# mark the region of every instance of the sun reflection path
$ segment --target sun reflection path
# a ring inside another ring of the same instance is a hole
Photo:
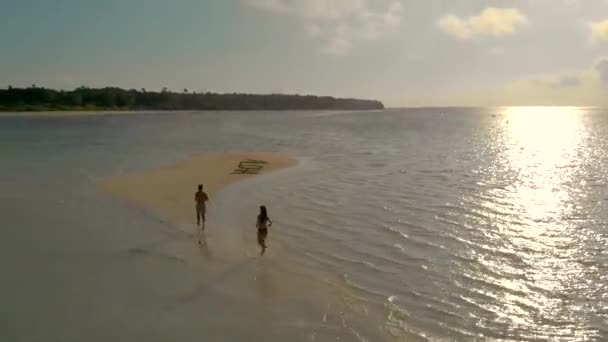
[[[572,169],[577,166],[577,149],[582,139],[584,129],[580,120],[581,110],[576,107],[507,107],[502,114],[507,118],[506,128],[507,134],[506,149],[511,169],[519,173],[519,182],[514,197],[521,209],[525,210],[529,219],[535,222],[547,222],[560,220],[560,216],[567,215],[568,206],[563,205],[569,202],[568,193],[561,185],[569,179]]]
[[[497,274],[504,274],[517,265],[526,265],[523,277],[488,277],[480,272],[470,275],[501,286],[504,292],[495,294],[501,299],[501,306],[491,308],[499,318],[503,316],[519,337],[532,336],[567,336],[576,339],[585,337],[578,327],[565,322],[573,322],[570,300],[566,294],[570,288],[576,287],[585,271],[580,263],[576,261],[576,256],[584,252],[577,229],[568,219],[577,206],[577,199],[572,197],[571,181],[583,163],[580,159],[580,148],[584,148],[585,126],[581,119],[584,110],[576,107],[507,107],[500,110],[500,117],[502,128],[494,143],[498,144],[501,170],[491,171],[512,174],[514,182],[495,189],[489,189],[484,198],[491,198],[480,205],[489,211],[516,214],[518,223],[494,222],[499,238],[491,238],[494,250],[507,250],[508,257],[478,258],[479,264]],[[500,202],[492,199],[501,198]]]

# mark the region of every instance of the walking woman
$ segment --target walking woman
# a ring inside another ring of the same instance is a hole
[[[266,238],[268,234],[268,228],[272,226],[272,220],[268,217],[267,210],[265,206],[260,206],[260,213],[257,218],[257,223],[256,221],[258,243],[262,249],[261,254],[262,256],[267,248],[265,242]]]

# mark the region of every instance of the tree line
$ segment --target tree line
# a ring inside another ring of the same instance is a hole
[[[201,93],[191,92],[186,89],[182,92],[175,92],[163,88],[161,92],[148,91],[144,89],[137,90],[133,89],[127,90],[115,87],[95,88],[81,87],[70,91],[50,89],[33,85],[27,88],[14,88],[0,89],[0,111],[72,110],[371,110],[384,108],[382,103],[375,100],[366,100],[347,98],[337,98],[326,96],[270,94],[265,95],[238,93],[227,93],[223,94],[209,92]]]

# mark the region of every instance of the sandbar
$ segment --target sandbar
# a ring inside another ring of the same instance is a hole
[[[155,169],[131,174],[114,176],[99,181],[97,185],[99,190],[125,200],[135,206],[156,214],[162,218],[178,224],[195,223],[194,196],[198,184],[203,184],[205,192],[209,195],[211,205],[215,196],[225,187],[233,183],[295,165],[297,160],[289,156],[281,154],[260,152],[252,153],[229,152],[198,156],[172,165],[162,166]]]

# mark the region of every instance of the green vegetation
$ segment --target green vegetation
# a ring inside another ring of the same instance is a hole
[[[47,89],[34,86],[27,88],[16,88],[0,89],[0,111],[54,111],[89,110],[93,111],[102,110],[320,110],[361,110],[384,109],[383,105],[380,101],[336,98],[324,96],[298,95],[284,95],[278,94],[260,95],[235,93],[229,94],[187,92],[186,88],[182,93],[173,92],[164,88],[160,93],[143,90],[126,90],[114,87],[109,87],[98,89],[82,87],[69,91]]]

